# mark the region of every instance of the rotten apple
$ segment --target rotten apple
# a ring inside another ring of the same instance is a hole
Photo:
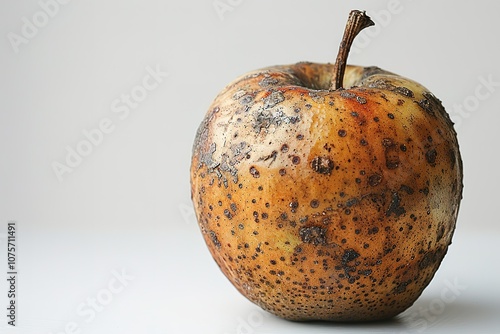
[[[345,61],[355,35],[373,23],[364,12],[352,10],[335,64],[301,63],[284,66],[275,66],[248,73],[232,82],[215,98],[198,130],[193,149],[191,171],[191,193],[199,225],[210,252],[224,274],[244,296],[271,313],[292,320],[368,321],[393,317],[412,305],[432,279],[450,245],[456,222],[462,193],[462,165],[456,133],[448,115],[439,100],[425,87],[411,80],[375,67],[348,66]]]

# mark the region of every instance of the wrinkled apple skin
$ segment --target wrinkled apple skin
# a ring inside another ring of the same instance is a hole
[[[462,193],[462,163],[455,131],[448,115],[437,98],[418,83],[374,67],[347,66],[343,89],[328,91],[333,64],[299,63],[291,66],[275,66],[247,74],[226,87],[215,99],[200,126],[194,143],[191,170],[191,193],[200,228],[210,252],[224,274],[245,297],[273,314],[291,320],[371,321],[393,317],[412,305],[432,279],[451,243]]]

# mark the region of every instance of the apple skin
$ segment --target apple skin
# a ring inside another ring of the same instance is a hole
[[[270,67],[244,75],[226,87],[214,100],[198,130],[193,147],[191,170],[191,195],[201,231],[210,252],[224,274],[245,297],[269,312],[289,320],[369,321],[391,318],[411,306],[432,279],[451,243],[462,195],[462,164],[457,138],[451,120],[438,99],[420,84],[375,67],[346,66],[343,89],[328,90],[333,69],[332,64],[298,63],[293,65]]]

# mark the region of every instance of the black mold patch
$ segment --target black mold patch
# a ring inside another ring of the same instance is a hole
[[[425,253],[422,259],[419,263],[419,269],[424,269],[428,267],[437,263],[440,263],[446,252],[446,249],[440,248],[439,248],[434,251],[429,252]]]
[[[327,244],[326,235],[326,230],[327,229],[316,226],[311,226],[307,227],[303,227],[299,229],[299,234],[303,242],[307,243],[311,243],[315,245],[325,245]]]
[[[354,263],[354,266],[350,265],[349,264],[360,256],[361,255],[354,250],[352,249],[346,249],[342,255],[341,260],[341,265],[339,269],[341,268],[345,271],[343,276],[347,278],[349,283],[354,283],[357,277],[353,277],[352,274],[356,275],[356,265],[359,263],[357,262]]]
[[[316,156],[311,162],[311,167],[315,172],[326,175],[330,175],[334,167],[334,163],[330,157],[322,156]]]
[[[412,282],[411,278],[410,280],[404,282],[400,282],[394,289],[393,291],[395,294],[399,294],[405,292],[407,288],[407,286]]]
[[[453,124],[449,116],[444,109],[440,100],[435,97],[432,93],[428,92],[424,92],[423,97],[420,101],[416,101],[416,102],[424,111],[433,116],[436,116],[436,111],[442,116],[444,117],[448,124],[452,126]]]
[[[437,151],[434,149],[429,149],[425,154],[427,162],[432,166],[434,166],[436,165]]]
[[[413,194],[414,192],[413,188],[412,188],[408,186],[403,184],[402,186],[401,184],[399,191],[404,191],[409,195]]]
[[[435,115],[431,103],[430,105],[430,101],[427,99],[423,99],[417,102],[417,104],[425,111],[431,115]]]
[[[343,265],[347,265],[350,262],[354,260],[360,256],[361,255],[354,250],[352,249],[348,249],[344,251],[341,261]]]
[[[405,208],[401,205],[401,201],[398,192],[393,192],[392,195],[391,202],[387,211],[386,212],[386,216],[389,217],[393,212],[396,217],[398,217],[406,212]]]

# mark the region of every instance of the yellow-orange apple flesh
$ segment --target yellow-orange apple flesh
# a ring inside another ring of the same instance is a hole
[[[272,67],[250,73],[234,81],[216,97],[199,129],[194,143],[191,170],[192,197],[200,228],[211,254],[225,275],[243,295],[269,312],[290,320],[367,321],[392,317],[410,307],[432,279],[451,242],[462,192],[462,164],[453,125],[439,100],[420,84],[374,67],[347,66],[344,79],[344,89],[329,91],[333,64],[298,63],[294,65]]]

